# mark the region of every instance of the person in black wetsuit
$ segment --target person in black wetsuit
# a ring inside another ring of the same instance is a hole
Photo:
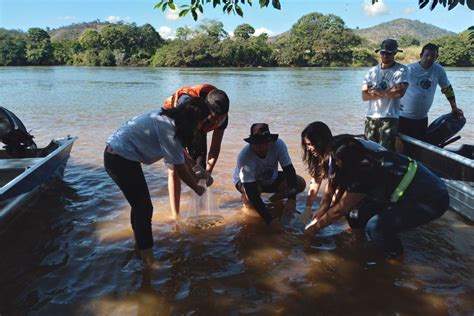
[[[268,125],[264,123],[256,123],[251,126],[250,137],[243,139],[250,144],[244,147],[239,154],[237,161],[237,165],[234,171],[234,183],[237,189],[242,195],[242,199],[245,204],[254,208],[269,226],[281,231],[281,224],[268,210],[260,196],[262,192],[275,193],[270,199],[274,201],[286,199],[284,214],[288,214],[296,210],[296,194],[302,192],[306,185],[304,179],[297,175],[288,152],[287,146],[282,140],[278,138],[278,134],[271,134]],[[278,163],[282,167],[283,171],[278,171]]]
[[[321,229],[331,224],[341,217],[349,213],[368,196],[378,206],[369,213],[365,212],[365,223],[360,223],[365,229],[368,239],[374,242],[384,253],[387,258],[400,258],[403,253],[403,246],[397,235],[401,231],[420,226],[442,216],[449,207],[449,196],[444,182],[430,171],[422,164],[408,157],[387,150],[374,142],[358,139],[350,135],[341,135],[333,138],[326,151],[323,167],[329,180],[329,190],[328,195],[334,197],[333,202],[322,203],[318,211],[315,215],[316,223],[307,230],[308,235],[312,235]]]

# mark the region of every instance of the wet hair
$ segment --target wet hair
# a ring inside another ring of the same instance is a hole
[[[438,56],[439,46],[436,46],[438,45],[431,43],[427,43],[429,44],[424,45],[422,48],[420,55],[423,55],[424,51],[427,50],[431,51],[436,52],[436,53]]]
[[[162,109],[161,115],[167,116],[174,120],[175,126],[175,136],[181,143],[185,147],[190,146],[198,130],[198,124],[209,116],[209,108],[203,101],[201,98],[196,97],[194,98],[186,98],[180,105],[175,108],[167,109]]]
[[[214,114],[220,115],[227,114],[229,110],[229,99],[227,95],[224,91],[217,89],[215,89],[210,91],[207,95],[205,99],[205,102],[208,106],[211,112],[216,113]]]
[[[307,169],[310,175],[314,178],[320,180],[324,177],[324,171],[322,165],[326,148],[332,138],[332,134],[328,126],[324,122],[316,121],[311,123],[302,131],[301,136],[301,144],[303,152],[303,160],[307,165]],[[306,147],[305,142],[305,138],[309,140],[314,147],[318,154],[316,158]]]

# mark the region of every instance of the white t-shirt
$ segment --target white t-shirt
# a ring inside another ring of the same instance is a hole
[[[179,140],[175,138],[175,130],[174,121],[170,118],[164,115],[160,115],[161,110],[155,110],[133,118],[126,122],[115,132],[107,139],[107,144],[111,146],[114,153],[132,161],[137,161],[146,164],[151,164],[163,158],[166,164],[184,164],[183,148]]]
[[[383,90],[387,90],[400,83],[408,83],[408,70],[406,66],[395,62],[392,67],[385,69],[381,68],[380,64],[372,67],[364,78],[363,85],[367,85],[369,87],[378,88]],[[399,118],[400,98],[380,98],[382,99],[370,100],[368,102],[368,107],[366,113],[366,117],[375,118]]]
[[[432,105],[437,85],[439,85],[442,89],[451,86],[445,71],[441,65],[434,63],[429,69],[425,69],[417,62],[412,64],[408,65],[409,71],[409,86],[404,96],[401,100],[400,112],[400,116],[412,119],[421,119],[426,118],[429,110]]]
[[[278,162],[284,168],[292,163],[288,151],[286,144],[281,139],[277,139],[275,143],[272,143],[266,156],[263,158],[258,157],[252,150],[250,144],[247,144],[241,151],[238,156],[237,163],[233,176],[235,185],[239,180],[243,183],[257,182],[262,185],[271,185],[276,179],[278,175]]]

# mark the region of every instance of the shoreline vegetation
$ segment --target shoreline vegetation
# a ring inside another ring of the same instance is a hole
[[[186,27],[177,28],[175,39],[164,40],[151,24],[138,26],[134,23],[111,23],[98,21],[76,24],[54,30],[37,28],[32,28],[25,32],[0,28],[0,66],[43,66],[50,65],[95,66],[194,67],[365,67],[375,65],[378,61],[378,57],[374,50],[379,45],[379,41],[348,28],[340,17],[330,14],[310,13],[300,18],[289,31],[271,38],[266,33],[254,37],[255,29],[250,25],[245,23],[237,26],[231,36],[225,31],[223,23],[216,20],[204,20],[194,28]],[[402,34],[395,37],[404,51],[397,54],[397,61],[407,64],[418,60],[421,47],[429,41],[440,46],[438,62],[444,66],[474,67],[474,31],[472,27],[460,33],[420,40],[407,30],[398,30],[393,34]],[[435,27],[425,23],[418,23],[424,27]],[[390,26],[385,25],[383,31],[390,30]],[[395,21],[411,21],[400,19]]]

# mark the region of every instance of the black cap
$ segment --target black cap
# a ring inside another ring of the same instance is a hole
[[[250,130],[250,137],[243,139],[247,142],[251,144],[262,144],[271,142],[275,142],[278,138],[278,134],[272,134],[270,133],[268,124],[264,123],[253,123]]]
[[[386,39],[381,43],[380,48],[376,49],[375,52],[384,51],[391,53],[398,52],[403,52],[403,50],[398,49],[398,44],[396,40],[392,39]]]

